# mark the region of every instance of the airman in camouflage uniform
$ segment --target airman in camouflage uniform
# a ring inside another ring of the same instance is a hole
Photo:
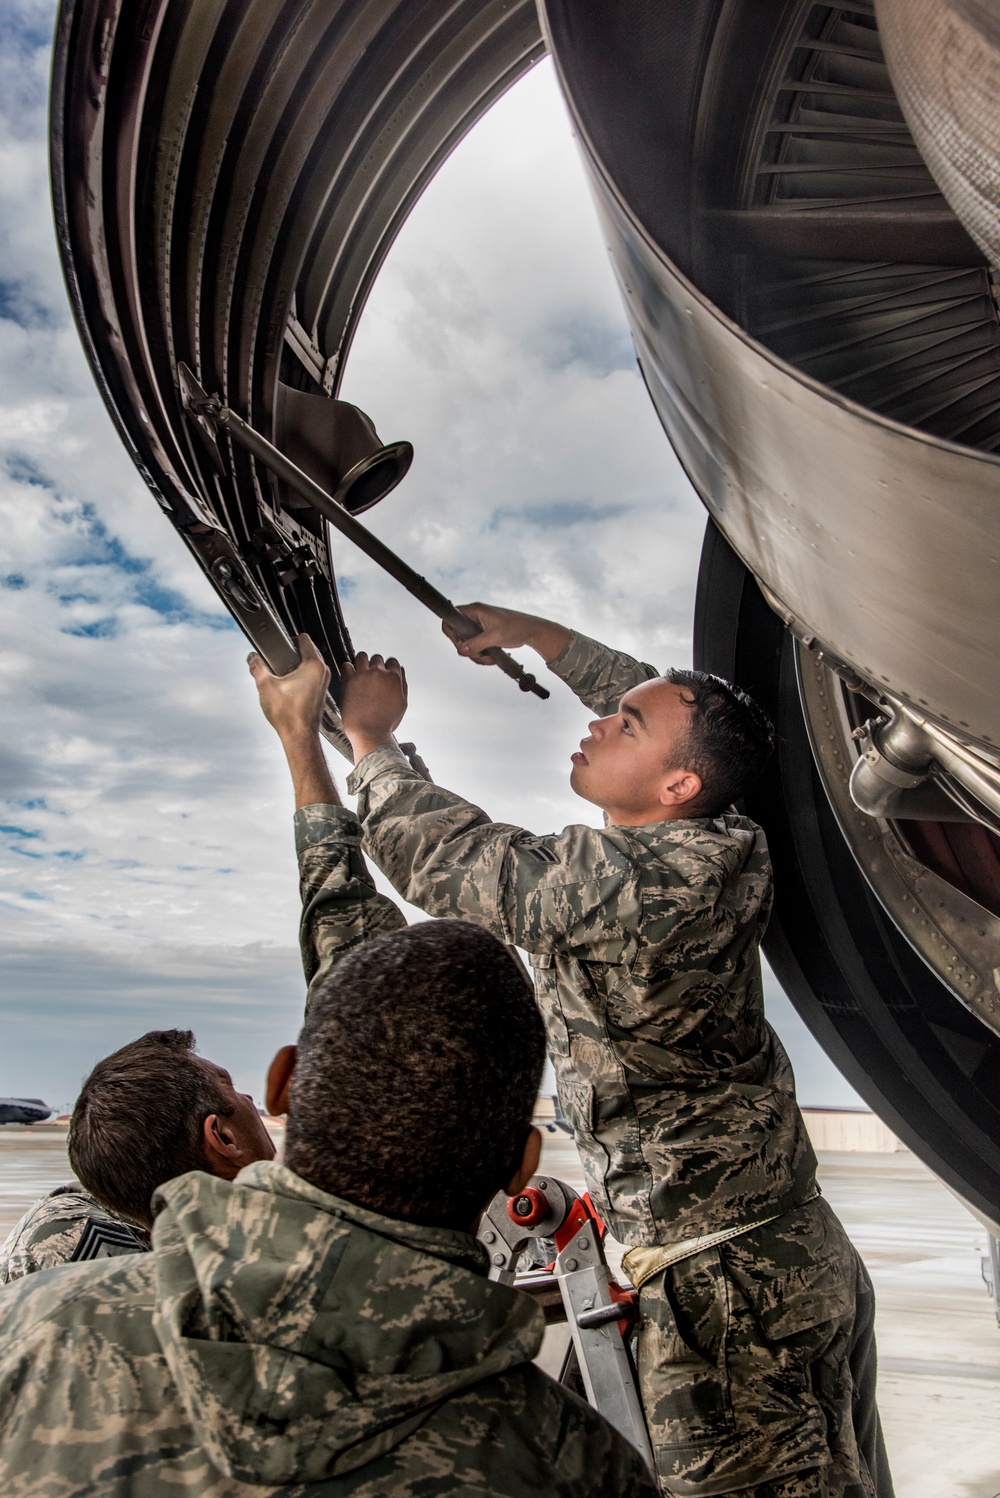
[[[871,1290],[863,1265],[816,1185],[816,1162],[797,1104],[788,1056],[764,1016],[759,950],[773,898],[770,860],[762,829],[736,813],[635,825],[573,826],[547,837],[491,821],[481,809],[419,777],[391,743],[364,752],[351,776],[367,851],[402,896],[431,915],[471,919],[530,953],[563,1110],[573,1128],[593,1200],[615,1236],[630,1248],[624,1264],[640,1291],[637,1370],[663,1491],[675,1495],[753,1494],[763,1498],[892,1498],[875,1406]],[[656,677],[656,670],[575,633],[549,665],[597,715],[617,714],[622,694]],[[348,734],[363,697],[348,675],[343,711]],[[382,661],[359,660],[359,680]]]
[[[149,1251],[149,1235],[139,1226],[104,1208],[77,1183],[58,1187],[32,1206],[13,1228],[0,1249],[0,1284],[5,1284],[32,1273],[59,1265]]]
[[[160,1188],[152,1254],[113,1263],[72,1266],[55,1275],[32,1276],[0,1295],[0,1489],[6,1498],[62,1498],[91,1492],[105,1498],[264,1498],[283,1493],[312,1498],[419,1498],[447,1494],[653,1497],[653,1486],[639,1457],[602,1419],[532,1365],[543,1334],[543,1313],[522,1293],[486,1280],[485,1252],[468,1233],[398,1222],[321,1192],[279,1163],[267,1161],[247,1167],[233,1183],[194,1171]]]
[[[0,1490],[6,1498],[62,1498],[93,1492],[104,1498],[208,1498],[429,1498],[476,1493],[486,1498],[655,1498],[654,1484],[639,1454],[595,1412],[533,1365],[544,1331],[544,1315],[526,1295],[488,1280],[486,1251],[468,1232],[399,1221],[322,1191],[277,1162],[263,1160],[228,1182],[196,1171],[170,1182],[155,1194],[154,1252],[140,1259],[66,1268],[58,1275],[30,1279],[0,1295]],[[303,903],[303,956],[312,999],[323,976],[361,943],[407,924],[394,903],[377,893],[360,850],[361,829],[353,812],[327,804],[301,809],[295,821]]]

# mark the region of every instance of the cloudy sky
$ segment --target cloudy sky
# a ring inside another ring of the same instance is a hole
[[[258,1096],[269,1054],[297,1031],[303,994],[295,944],[297,901],[288,786],[278,745],[260,715],[245,665],[246,646],[128,462],[93,386],[71,320],[56,256],[48,189],[45,130],[52,0],[6,0],[0,11],[0,1053],[0,1093],[37,1094],[62,1107],[97,1057],[151,1027],[193,1027],[201,1047]],[[552,72],[545,62],[501,101],[455,153],[416,208],[378,282],[349,363],[344,395],[371,413],[384,439],[410,438],[418,453],[410,478],[369,517],[390,542],[459,602],[480,597],[550,614],[662,664],[690,662],[694,586],[704,517],[662,434],[637,374],[625,320]],[[344,545],[338,572],[355,645],[398,654],[408,668],[412,706],[406,725],[438,780],[474,798],[495,816],[547,832],[590,813],[567,790],[568,759],[588,716],[557,682],[547,704],[452,656],[433,619]],[[803,1101],[825,1104],[857,1101],[772,983],[770,1013],[794,1057]]]

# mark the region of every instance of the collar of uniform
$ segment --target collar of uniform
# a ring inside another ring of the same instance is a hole
[[[396,745],[382,745],[362,757],[355,765],[347,780],[347,789],[350,794],[356,795],[382,772],[389,771],[403,771],[407,779],[422,779],[413,768],[410,762]]]
[[[669,819],[636,825],[626,825],[609,822],[605,813],[605,824],[609,831],[619,830],[627,834],[641,834],[648,838],[662,837],[671,840],[685,840],[696,834],[713,833],[723,836],[743,836],[748,833],[755,834],[760,830],[751,820],[732,811],[712,817],[697,817]]]
[[[295,812],[294,823],[296,854],[301,854],[306,848],[316,846],[332,838],[339,842],[352,841],[359,843],[362,835],[361,825],[354,811],[345,807],[322,803],[316,803],[299,809]]]
[[[486,1250],[470,1233],[455,1229],[417,1224],[391,1218],[320,1190],[277,1160],[255,1162],[240,1171],[234,1182],[215,1181],[221,1192],[246,1188],[304,1202],[332,1216],[350,1221],[380,1236],[463,1267],[474,1273],[485,1275],[489,1269]],[[160,1188],[154,1196],[154,1210],[159,1196],[169,1202],[177,1187],[183,1195],[182,1183],[189,1178],[182,1176]]]

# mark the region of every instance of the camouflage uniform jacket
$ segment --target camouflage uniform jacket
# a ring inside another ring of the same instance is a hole
[[[522,1293],[487,1281],[483,1249],[466,1233],[396,1222],[321,1192],[275,1161],[250,1165],[231,1183],[197,1171],[175,1179],[157,1192],[153,1253],[115,1263],[83,1265],[23,1281],[0,1296],[0,1489],[6,1498],[65,1498],[99,1493],[102,1498],[264,1498],[279,1493],[311,1498],[433,1498],[443,1494],[653,1497],[654,1488],[637,1454],[595,1413],[532,1365],[543,1331],[543,1313]]]
[[[406,925],[405,917],[394,903],[377,892],[361,849],[362,831],[355,813],[347,808],[315,804],[296,811],[294,824],[302,907],[300,943],[304,972],[309,985],[306,1008],[331,967],[356,947],[376,937]]]
[[[59,1187],[34,1204],[14,1227],[0,1249],[0,1285],[38,1271],[65,1264],[148,1251],[150,1239],[141,1227],[105,1209],[79,1185],[75,1183]]]
[[[630,827],[571,826],[558,835],[535,836],[518,827],[494,823],[476,806],[419,778],[399,752],[386,746],[362,758],[348,784],[357,794],[366,850],[402,896],[432,915],[466,917],[530,953],[564,1114],[572,1125],[594,1201],[616,1237],[630,1246],[665,1244],[759,1220],[813,1195],[815,1160],[796,1102],[791,1068],[779,1040],[765,1021],[758,950],[772,901],[771,867],[764,835],[754,823],[735,814]],[[591,709],[602,715],[616,711],[621,694],[657,672],[576,634],[551,667]]]

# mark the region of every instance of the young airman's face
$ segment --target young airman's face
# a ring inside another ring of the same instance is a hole
[[[641,825],[698,814],[692,808],[701,790],[701,779],[684,765],[692,711],[682,688],[659,677],[629,690],[621,700],[617,714],[591,722],[590,731],[572,757],[571,786],[577,794],[605,810],[612,822],[624,825]]]

